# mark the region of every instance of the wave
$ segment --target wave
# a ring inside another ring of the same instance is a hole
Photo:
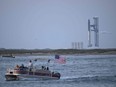
[[[78,77],[63,77],[62,80],[66,81],[77,82],[90,81],[107,81],[116,82],[116,75],[114,76],[92,76]]]

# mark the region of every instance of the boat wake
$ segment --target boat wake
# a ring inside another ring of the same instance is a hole
[[[53,81],[49,80],[32,80],[33,81],[37,82],[36,81],[38,82],[39,81],[39,83],[45,83],[43,84],[50,83],[54,84],[61,83],[73,83],[86,82],[93,82],[91,83],[96,82],[116,82],[116,76],[85,76],[81,77],[61,77],[60,80],[51,80]],[[28,80],[27,80],[25,81],[30,81]]]
[[[72,82],[83,82],[94,81],[92,82],[97,81],[107,81],[116,82],[116,76],[85,76],[83,77],[62,77],[61,80]]]
[[[77,83],[80,82],[116,82],[116,76],[85,76],[81,77],[61,77],[60,80],[55,80],[51,79],[47,80],[43,79],[45,80],[40,79],[36,80],[38,79],[33,78],[29,79],[25,79],[25,78],[20,81],[31,81],[38,82],[39,80],[40,84],[41,82],[44,83],[42,82],[47,83],[47,82],[50,83],[61,83],[59,82],[63,83],[62,82],[66,83],[73,82]],[[51,80],[52,80],[52,81],[51,82]]]

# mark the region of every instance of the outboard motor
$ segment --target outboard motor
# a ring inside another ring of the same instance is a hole
[[[60,79],[61,74],[59,73],[55,73],[56,76]]]
[[[61,74],[57,72],[56,73],[52,72],[52,76],[54,77],[58,77],[56,78],[60,79]]]

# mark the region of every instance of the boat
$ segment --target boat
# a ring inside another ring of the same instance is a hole
[[[2,57],[6,57],[15,58],[15,55],[14,57],[11,53],[10,55],[2,55]]]
[[[7,71],[5,75],[6,81],[10,81],[23,80],[56,80],[60,79],[60,75],[61,76],[59,72],[54,72],[49,70],[49,67],[42,66],[40,69],[32,68],[31,69],[28,67],[23,66],[25,65],[19,66],[18,65],[13,69],[7,69]]]

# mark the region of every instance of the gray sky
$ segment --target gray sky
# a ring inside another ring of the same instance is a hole
[[[100,48],[116,48],[116,0],[0,0],[0,48],[17,48],[34,49],[53,48],[51,49],[60,48],[71,48],[71,43],[74,42],[83,42],[84,44],[84,48],[87,48],[88,44],[88,25],[87,23],[88,19],[91,19],[95,16],[99,17],[99,21],[100,41]]]

